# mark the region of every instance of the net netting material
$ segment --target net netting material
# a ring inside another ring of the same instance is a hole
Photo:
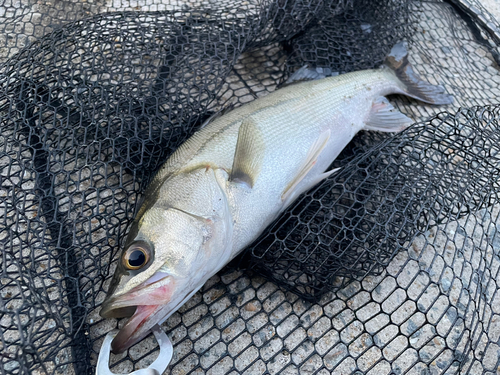
[[[412,41],[411,61],[427,80],[444,85],[455,97],[455,107],[390,139],[368,132],[357,137],[337,162],[344,169],[296,203],[250,250],[240,262],[250,273],[229,268],[214,278],[163,325],[174,342],[175,354],[169,370],[173,373],[450,373],[477,374],[498,372],[500,321],[498,282],[500,238],[498,223],[498,107],[490,106],[500,95],[494,30],[499,24],[476,4],[475,18],[443,3],[328,1],[193,4],[189,3],[43,3],[3,4],[0,87],[1,154],[2,274],[0,278],[2,367],[3,373],[91,373],[103,336],[118,323],[100,318],[98,312],[114,268],[113,263],[142,192],[158,165],[210,115],[223,107],[242,104],[274,90],[289,72],[307,63],[340,72],[377,66],[396,39],[406,38]],[[124,372],[145,366],[155,358],[155,341],[150,337],[114,359],[113,372]],[[443,110],[395,97],[398,107],[414,119],[424,120]],[[266,282],[256,271],[275,280]]]

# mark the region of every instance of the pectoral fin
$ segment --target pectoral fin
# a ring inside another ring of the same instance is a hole
[[[309,181],[308,185],[303,187],[300,191],[296,190],[289,191],[289,193],[284,200],[282,196],[282,199],[283,202],[286,208],[290,203],[294,201],[297,196],[310,189],[333,174],[338,171],[340,170],[340,168],[336,168],[336,169],[331,170],[318,175],[314,178]]]
[[[315,164],[319,156],[327,144],[331,134],[330,130],[326,130],[328,131],[323,132],[320,136],[311,147],[308,152],[306,159],[300,169],[297,175],[288,185],[282,194],[282,201],[284,202],[289,201],[289,199],[295,192],[297,186],[311,170]],[[319,181],[317,181],[313,184],[315,184]]]
[[[365,129],[386,132],[398,132],[403,130],[408,126],[412,124],[412,120],[400,112],[384,97],[378,97],[373,103],[368,119],[366,120]]]
[[[244,183],[250,187],[253,187],[260,172],[264,157],[265,147],[264,139],[261,131],[254,120],[250,117],[245,119],[240,126],[238,136],[230,179],[232,181],[240,183]]]

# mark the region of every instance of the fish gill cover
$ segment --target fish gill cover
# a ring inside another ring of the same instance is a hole
[[[275,90],[295,70],[307,64],[331,75],[379,66],[397,40],[410,41],[412,65],[430,82],[442,84],[455,98],[455,108],[431,108],[397,96],[392,103],[419,123],[395,136],[361,133],[334,163],[343,169],[302,197],[235,262],[212,279],[162,326],[174,341],[174,357],[167,373],[274,374],[304,373],[381,374],[491,374],[499,372],[500,334],[500,201],[500,159],[498,47],[500,43],[499,23],[475,1],[434,2],[374,0],[179,1],[65,2],[4,0],[0,5],[0,369],[2,374],[93,374],[102,338],[119,322],[100,318],[98,314],[115,267],[116,257],[145,187],[164,160],[214,112],[243,104]],[[126,372],[147,366],[158,351],[151,336],[113,359],[112,371]]]

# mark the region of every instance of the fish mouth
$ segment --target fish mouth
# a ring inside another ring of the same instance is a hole
[[[121,328],[111,343],[112,352],[116,354],[123,352],[149,334],[151,328],[162,320],[168,311],[168,303],[171,299],[175,288],[175,280],[170,276],[167,275],[159,279],[157,274],[154,282],[147,281],[143,284],[121,295],[108,298],[103,302],[100,314],[103,318],[115,318],[130,317],[126,324]]]
[[[118,354],[123,352],[142,339],[149,334],[150,329],[159,322],[151,317],[155,316],[160,311],[162,310],[163,305],[139,305],[132,316],[123,327],[122,327],[114,338],[111,344],[112,353]]]

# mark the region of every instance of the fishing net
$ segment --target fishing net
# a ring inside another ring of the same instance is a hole
[[[423,79],[441,85],[456,98],[452,106],[434,107],[396,96],[390,100],[417,123],[395,137],[362,131],[333,164],[342,169],[294,203],[243,255],[207,282],[204,287],[162,325],[174,343],[174,356],[167,374],[497,374],[500,370],[500,127],[500,81],[499,68],[500,24],[476,1],[430,2],[395,0],[128,1],[1,1],[0,6],[0,369],[2,374],[93,374],[103,336],[121,323],[98,315],[113,273],[119,251],[147,183],[168,156],[213,113],[262,97],[282,85],[292,72],[306,64],[330,75],[379,66],[387,52],[399,40],[410,41],[410,60]],[[121,373],[148,366],[159,352],[151,335],[121,355],[112,356],[112,371]]]

